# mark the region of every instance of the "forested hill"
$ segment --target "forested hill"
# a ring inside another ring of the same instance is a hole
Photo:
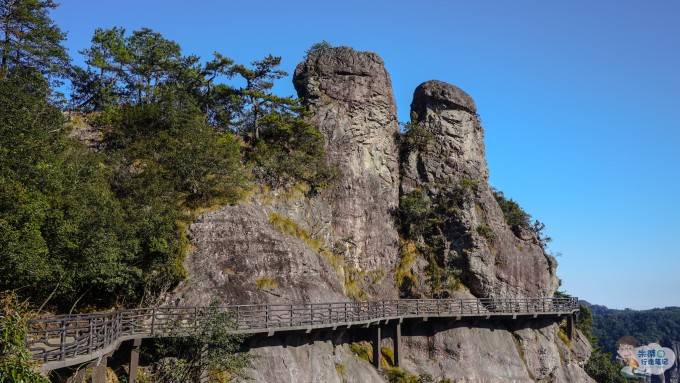
[[[680,307],[669,307],[646,310],[638,310],[626,309],[622,310],[610,309],[601,305],[593,305],[584,301],[591,308],[593,315],[593,334],[598,340],[599,345],[606,351],[615,354],[617,341],[624,336],[631,336],[635,338],[642,344],[647,344],[651,342],[659,342],[666,345],[673,341],[680,341]]]

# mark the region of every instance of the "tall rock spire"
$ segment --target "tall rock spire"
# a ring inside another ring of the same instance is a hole
[[[396,141],[398,125],[390,77],[381,58],[375,53],[356,51],[350,48],[340,47],[320,49],[311,53],[295,70],[294,84],[297,91],[311,111],[311,121],[325,137],[328,162],[339,170],[339,178],[329,190],[325,190],[322,196],[332,207],[332,226],[335,237],[341,239],[345,246],[346,258],[362,271],[390,271],[397,259],[398,235],[393,223],[392,213],[398,206],[399,177]]]
[[[450,201],[455,197],[456,204],[442,228],[443,246],[437,260],[445,267],[453,264],[462,269],[459,277],[475,296],[530,296],[551,295],[557,287],[557,279],[555,275],[556,261],[545,252],[535,234],[529,230],[509,227],[488,183],[488,171],[485,156],[484,133],[476,113],[476,107],[472,98],[456,86],[439,81],[427,81],[416,88],[411,106],[412,122],[429,137],[426,144],[402,153],[402,192],[423,191],[429,199]]]

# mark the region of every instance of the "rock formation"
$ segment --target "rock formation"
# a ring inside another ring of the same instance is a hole
[[[556,261],[545,253],[534,234],[526,230],[517,234],[508,226],[489,185],[483,131],[476,113],[476,107],[473,99],[458,87],[438,81],[428,81],[418,86],[415,91],[411,108],[413,122],[429,133],[431,138],[424,147],[414,149],[404,154],[402,189],[404,194],[418,188],[423,189],[433,199],[443,194],[452,192],[457,188],[467,187],[472,195],[464,204],[453,223],[443,229],[446,240],[447,259],[462,258],[462,280],[475,296],[481,297],[496,296],[550,296],[558,286],[555,274]]]
[[[357,52],[349,48],[324,48],[310,53],[295,71],[294,85],[311,112],[310,120],[324,135],[329,163],[337,168],[340,176],[332,186],[315,196],[278,190],[267,196],[256,196],[247,203],[204,214],[188,229],[194,248],[186,262],[189,276],[172,297],[188,304],[207,304],[216,299],[223,304],[254,302],[308,302],[351,299],[347,275],[352,271],[374,282],[359,285],[369,294],[364,298],[386,299],[399,295],[394,276],[400,255],[399,236],[393,219],[401,194],[420,189],[433,198],[457,187],[463,180],[475,188],[447,230],[447,248],[453,257],[464,259],[460,273],[467,296],[528,296],[551,295],[557,286],[554,261],[547,256],[532,233],[514,233],[508,226],[487,182],[488,173],[484,152],[483,133],[472,98],[455,86],[431,80],[417,88],[412,105],[413,119],[435,138],[425,146],[401,154],[401,172],[396,138],[398,129],[390,79],[379,56],[373,53]],[[404,322],[404,367],[411,372],[461,382],[592,382],[581,369],[591,350],[581,336],[569,344],[558,337],[558,325],[551,321],[503,322],[450,322],[431,320],[428,324]],[[353,355],[342,333],[333,335],[321,332],[308,334],[283,334],[278,338],[252,338],[247,345],[254,356],[250,375],[256,382],[387,382],[386,378],[365,361]],[[485,236],[478,228],[484,224],[488,229]]]
[[[399,178],[396,143],[398,123],[390,78],[380,57],[373,53],[355,51],[349,48],[325,48],[313,52],[295,69],[294,84],[299,94],[312,113],[311,121],[325,137],[328,161],[340,171],[340,179],[322,196],[332,208],[332,226],[335,237],[342,240],[346,245],[347,259],[362,270],[391,269],[394,265],[398,240],[391,213],[397,208]]]

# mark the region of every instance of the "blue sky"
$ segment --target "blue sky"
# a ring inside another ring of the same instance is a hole
[[[53,13],[57,22],[68,34],[68,46],[76,62],[82,61],[76,52],[87,47],[95,27],[153,28],[181,44],[185,52],[207,57],[216,50],[244,64],[270,53],[283,56],[283,67],[291,73],[310,45],[321,40],[379,53],[391,74],[400,120],[406,121],[414,88],[423,81],[437,79],[458,85],[475,98],[485,129],[491,183],[522,204],[535,217],[545,222],[553,240],[551,251],[562,253],[558,270],[566,291],[593,302],[615,307],[647,308],[680,304],[680,202],[680,150],[680,2],[674,1],[495,1],[309,1],[125,0],[109,1],[61,0],[61,7]],[[276,89],[283,94],[295,94],[288,77]]]

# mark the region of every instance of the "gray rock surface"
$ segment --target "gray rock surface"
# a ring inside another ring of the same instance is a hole
[[[484,133],[476,113],[476,107],[471,97],[457,87],[440,81],[428,81],[418,86],[414,94],[412,105],[412,118],[434,137],[423,149],[416,148],[406,154],[402,166],[402,189],[405,194],[417,188],[424,190],[432,197],[448,192],[464,183],[475,185],[472,199],[466,202],[454,223],[445,229],[449,259],[464,258],[463,281],[474,295],[479,297],[496,296],[510,297],[517,296],[551,296],[559,284],[555,274],[556,261],[544,251],[533,233],[524,232],[518,237],[506,223],[502,212],[488,184],[488,170],[485,156]],[[481,235],[480,226],[490,230],[491,235]]]
[[[258,205],[226,206],[217,211],[204,214],[189,227],[189,235],[195,248],[189,255],[185,263],[189,277],[175,291],[174,296],[182,303],[194,305],[210,305],[214,300],[222,304],[243,304],[257,302],[285,303],[338,301],[346,299],[342,292],[342,284],[334,270],[323,257],[306,246],[302,240],[280,232],[269,223],[270,210]]]
[[[332,227],[334,236],[345,244],[347,260],[363,271],[381,270],[387,272],[392,270],[397,259],[398,236],[390,213],[398,206],[399,177],[396,140],[398,125],[390,78],[380,57],[373,53],[356,51],[349,48],[326,48],[313,52],[295,69],[294,84],[299,95],[312,112],[311,121],[321,132],[325,138],[328,161],[340,171],[340,177],[330,189],[322,192],[322,197],[332,208]],[[389,294],[389,289],[382,288],[380,295]],[[384,279],[391,284],[391,278]]]
[[[385,378],[368,362],[358,358],[349,350],[349,346],[323,337],[309,336],[303,334],[285,335],[286,346],[269,346],[266,339],[253,340],[250,344],[252,351],[252,365],[249,372],[248,377],[257,382],[289,382],[312,383],[343,383],[386,382]]]
[[[557,336],[557,325],[553,322],[539,319],[534,321],[477,321],[449,322],[443,321],[431,323],[424,329],[419,322],[406,327],[402,332],[409,336],[404,337],[406,359],[404,363],[405,368],[421,375],[426,374],[438,379],[447,378],[457,382],[593,382],[581,367],[590,354],[590,347],[581,350],[583,339],[575,338],[571,346],[565,345]]]

